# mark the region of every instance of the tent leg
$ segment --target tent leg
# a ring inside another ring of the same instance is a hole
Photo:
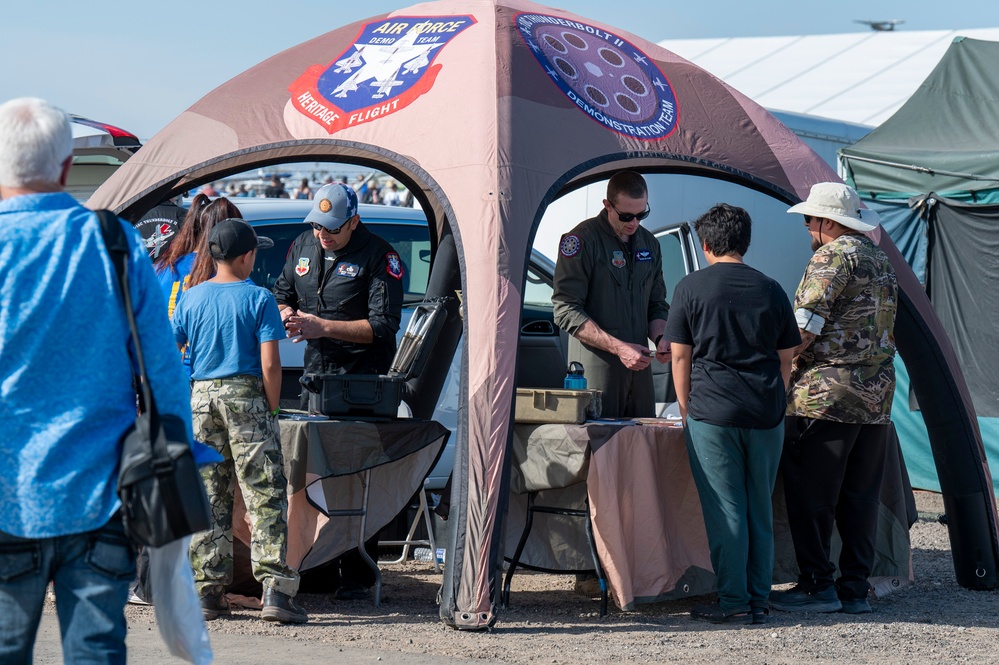
[[[588,499],[586,500],[585,522],[585,530],[587,541],[593,561],[601,592],[600,611],[600,617],[607,616],[608,602],[608,597],[607,582],[596,550]]]
[[[364,540],[365,542],[366,515],[370,489],[370,477],[371,469],[366,469],[362,477],[363,490],[362,507],[360,514],[360,525],[358,537],[358,550],[362,558],[373,571],[375,576],[374,604],[377,608],[380,604],[381,589],[382,583],[380,570],[377,564],[369,555],[366,550]]]
[[[536,493],[532,492],[528,494],[528,503],[526,519],[524,528],[504,580],[503,590],[501,598],[501,605],[505,610],[509,605],[509,597],[511,584],[514,573],[524,549],[533,525],[534,504]]]

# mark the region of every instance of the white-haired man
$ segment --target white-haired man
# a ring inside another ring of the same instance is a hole
[[[114,269],[104,243],[98,217],[62,191],[71,165],[72,135],[68,116],[41,99],[23,98],[0,104],[0,421],[0,604],[0,663],[30,663],[48,583],[54,584],[65,662],[124,663],[126,626],[123,611],[130,581],[135,577],[135,552],[123,529],[116,487],[120,437],[135,420],[135,394],[132,387],[133,365],[128,352],[130,335]],[[150,383],[160,412],[182,417],[190,429],[188,393],[171,336],[163,298],[139,234],[123,222],[130,249],[128,268],[133,305]]]

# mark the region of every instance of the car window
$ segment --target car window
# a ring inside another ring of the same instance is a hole
[[[551,307],[553,290],[550,277],[544,277],[533,265],[528,268],[524,294],[524,306],[532,306]]]
[[[404,271],[403,280],[404,302],[418,302],[424,299],[429,281],[431,249],[429,231],[426,225],[382,223],[373,220],[365,222],[370,230],[389,242],[400,256]]]
[[[390,243],[400,256],[404,271],[403,279],[404,303],[423,301],[428,283],[430,267],[430,245],[429,230],[425,225],[411,224],[381,223],[376,220],[368,220],[364,223],[370,230]],[[259,234],[271,238],[274,242],[274,248],[259,251],[251,277],[255,283],[268,289],[272,289],[283,269],[292,243],[307,228],[300,219],[271,220],[253,226]]]
[[[667,303],[671,302],[675,287],[679,280],[687,274],[686,262],[678,230],[657,236],[661,249],[664,279],[667,287]]]
[[[253,271],[250,276],[254,283],[268,289],[272,289],[283,269],[288,252],[292,243],[307,227],[299,220],[273,220],[265,224],[253,225],[258,234],[269,238],[274,241],[274,247],[258,251]]]

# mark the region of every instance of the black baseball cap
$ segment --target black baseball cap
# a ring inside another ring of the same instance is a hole
[[[267,249],[274,246],[273,241],[269,238],[257,235],[253,229],[246,221],[236,218],[228,218],[217,223],[212,229],[209,236],[209,248],[213,259],[229,261],[255,249]]]

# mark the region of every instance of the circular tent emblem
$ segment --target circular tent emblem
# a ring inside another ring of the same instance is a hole
[[[548,15],[520,14],[515,19],[518,30],[539,63],[563,93],[583,112],[609,129],[627,136],[650,141],[663,139],[675,129],[678,116],[677,102],[671,86],[662,72],[646,54],[626,40],[604,30],[582,23]]]
[[[329,199],[325,199],[320,200],[318,205],[320,212],[324,213],[328,213],[332,208],[332,204]]]

